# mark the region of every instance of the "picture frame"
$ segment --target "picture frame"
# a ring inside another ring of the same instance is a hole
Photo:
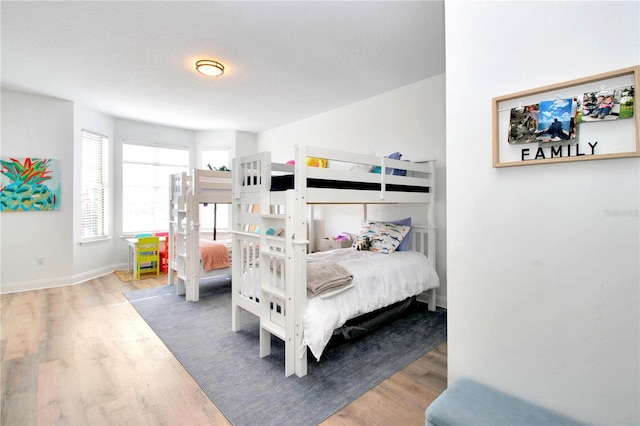
[[[636,91],[640,85],[640,65],[625,68],[564,82],[492,98],[493,142],[493,168],[504,167],[631,157],[640,157],[640,116]]]
[[[61,209],[60,205],[61,185],[59,160],[36,157],[26,157],[22,158],[12,157],[2,157],[0,161],[0,212],[54,211]]]

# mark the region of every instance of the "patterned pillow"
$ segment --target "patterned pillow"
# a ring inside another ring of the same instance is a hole
[[[361,245],[365,236],[369,238],[371,242],[369,250],[386,254],[394,252],[401,243],[411,228],[410,226],[396,224],[388,222],[381,222],[365,221],[362,229],[356,237],[352,246],[355,248]]]

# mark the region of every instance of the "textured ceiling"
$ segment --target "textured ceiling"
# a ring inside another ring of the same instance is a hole
[[[313,2],[309,1],[264,2],[162,1],[97,1],[41,2],[2,0],[1,5],[1,79],[3,87],[67,99],[114,116],[189,129],[230,129],[258,132],[316,115],[444,72],[444,7],[442,1]],[[202,76],[194,71],[193,63],[202,57],[221,61],[227,67],[224,76],[216,78]]]

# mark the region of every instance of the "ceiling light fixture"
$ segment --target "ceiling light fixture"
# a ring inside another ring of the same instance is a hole
[[[195,65],[197,71],[204,75],[216,77],[222,75],[224,72],[224,67],[221,63],[211,60],[198,60]]]

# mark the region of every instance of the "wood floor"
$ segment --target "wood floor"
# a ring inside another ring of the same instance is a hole
[[[166,284],[165,276],[123,284],[114,273],[79,285],[1,295],[1,386],[0,425],[217,425],[230,424],[225,417],[123,296],[124,291]],[[322,425],[424,425],[424,410],[447,386],[447,344],[443,344],[393,376],[326,420]]]

